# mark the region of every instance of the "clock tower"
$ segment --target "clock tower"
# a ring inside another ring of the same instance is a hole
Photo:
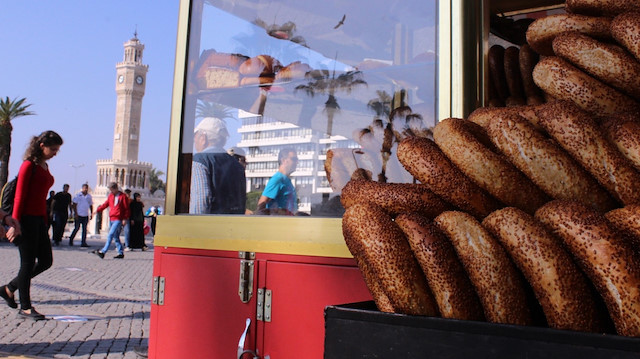
[[[113,159],[125,161],[137,161],[138,157],[140,124],[142,104],[142,99],[145,93],[146,77],[148,66],[142,63],[144,46],[134,33],[134,38],[124,43],[124,57],[122,62],[117,63],[116,68],[116,91],[117,97],[115,121],[113,149]]]
[[[123,61],[116,64],[115,86],[116,96],[116,105],[113,144],[112,159],[97,160],[97,184],[92,193],[95,206],[102,204],[110,193],[107,187],[110,182],[116,182],[121,189],[131,189],[132,193],[139,192],[146,207],[164,205],[164,193],[157,191],[151,195],[149,178],[152,168],[152,163],[138,161],[138,157],[141,125],[142,100],[145,93],[148,65],[142,64],[144,46],[137,37],[137,30],[132,38],[124,44],[124,52]],[[108,214],[99,228],[105,229],[109,227]]]

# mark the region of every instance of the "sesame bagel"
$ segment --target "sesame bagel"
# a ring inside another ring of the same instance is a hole
[[[356,204],[346,209],[342,222],[343,233],[346,244],[353,256],[365,262],[368,268],[378,280],[395,312],[399,313],[417,315],[436,316],[438,313],[436,304],[427,286],[426,280],[402,232],[389,215],[381,207],[371,204]]]
[[[526,298],[525,288],[520,275],[505,251],[495,238],[475,219],[467,213],[455,211],[447,211],[438,216],[434,221],[450,240],[478,295],[486,318],[489,322],[529,325],[532,321]]]
[[[242,75],[249,76],[269,76],[273,77],[278,70],[282,67],[278,60],[268,55],[259,55],[254,57],[250,58],[245,61],[239,66],[238,70]],[[271,78],[271,82],[273,82],[273,78]]]
[[[637,251],[640,250],[640,205],[630,205],[621,208],[615,209],[605,213],[605,216],[615,228],[629,236]]]
[[[449,240],[444,235],[429,219],[417,213],[403,213],[396,217],[395,222],[404,232],[409,244],[425,275],[429,286],[437,303],[441,316],[447,318],[474,320],[484,320],[483,311],[476,293]]]
[[[488,133],[496,147],[506,156],[508,160],[551,197],[555,199],[574,199],[591,206],[602,212],[615,208],[617,205],[615,201],[598,183],[595,179],[576,162],[572,157],[553,141],[538,131],[525,119],[516,115],[494,117],[487,126]]]
[[[398,145],[397,154],[399,161],[409,173],[446,201],[478,218],[483,218],[493,211],[504,206],[500,202],[479,187],[457,168],[445,155],[432,140],[424,138],[410,137],[405,139]]]
[[[557,14],[540,18],[531,23],[526,32],[527,43],[531,46],[532,49],[541,55],[549,56],[554,55],[552,44],[553,39],[560,33],[568,31],[576,31],[586,34],[595,38],[606,40],[611,38],[611,33],[609,28],[611,23],[611,19],[606,17],[595,17],[572,14]]]
[[[378,310],[382,312],[393,313],[397,312],[389,298],[385,293],[378,279],[369,267],[364,258],[359,256],[354,258],[362,275],[366,285]],[[352,240],[351,243],[355,243]]]
[[[527,105],[538,105],[545,102],[542,93],[533,80],[532,73],[535,66],[539,60],[538,54],[527,44],[523,44],[520,48],[519,53],[519,64],[521,77]]]
[[[453,207],[435,194],[425,184],[391,183],[385,183],[363,180],[350,180],[342,190],[341,199],[342,204],[346,208],[358,203],[372,203],[378,205],[391,214],[397,214],[405,212],[418,212],[430,218],[433,218],[445,210],[449,210]]]
[[[505,48],[498,44],[491,46],[488,52],[488,67],[490,80],[496,92],[497,97],[503,104],[509,96],[509,92],[504,65],[504,60]]]
[[[538,300],[542,307],[549,326],[553,328],[592,332],[602,332],[602,325],[599,320],[598,310],[587,279],[574,262],[570,254],[563,247],[561,241],[546,230],[542,224],[536,221],[533,217],[514,207],[508,207],[492,213],[482,221],[482,225],[489,230],[505,249],[531,285]]]
[[[537,129],[542,130],[539,124],[539,120],[535,112],[535,110],[540,106],[544,106],[547,104],[542,104],[536,105],[517,106],[502,108],[480,107],[473,111],[466,119],[477,124],[485,128],[486,129],[490,120],[495,117],[500,117],[512,115],[518,115],[526,119]]]
[[[640,259],[628,241],[624,241],[621,236],[604,216],[593,209],[577,202],[557,200],[548,203],[536,212],[535,217],[562,240],[565,245],[576,259],[579,265],[592,282],[604,300],[618,335],[640,337]]]
[[[533,72],[534,81],[542,90],[559,100],[566,100],[575,102],[579,107],[593,114],[598,114],[602,115],[636,111],[640,110],[640,104],[631,98],[598,80],[572,65],[568,62],[558,57],[550,56],[539,61]]]
[[[520,208],[529,213],[534,213],[536,209],[549,200],[548,196],[521,172],[504,158],[485,145],[482,138],[486,133],[484,129],[473,122],[462,119],[448,118],[438,123],[434,129],[434,139],[436,143],[450,160],[464,173],[482,188],[506,205]]]
[[[371,179],[371,171],[368,169],[360,168],[358,163],[354,157],[354,149],[346,148],[336,148],[327,150],[326,157],[324,163],[324,167],[327,179],[332,189],[335,193],[339,193],[346,184],[352,179]]]
[[[509,92],[509,96],[506,100],[506,106],[517,106],[526,105],[526,101],[524,93],[523,81],[520,73],[519,56],[519,49],[513,45],[505,49],[504,54],[504,70]]]
[[[630,11],[636,11],[640,10],[640,1],[636,0],[567,0],[565,6],[566,10],[572,13],[583,14],[598,16],[613,16],[620,13]]]
[[[589,114],[579,108],[573,103],[569,101],[559,101],[537,111],[541,124],[545,129],[559,144],[565,150],[575,159],[617,200],[624,205],[635,204],[640,204],[640,173],[632,165],[605,137],[600,128]]]
[[[583,34],[576,32],[567,32],[558,35],[553,41],[553,48],[556,55],[566,60],[602,82],[619,90],[636,99],[640,99],[640,63],[630,54],[619,46],[603,43]]]
[[[622,13],[614,18],[611,23],[611,34],[614,39],[628,50],[636,59],[640,60],[640,13],[636,12],[629,12],[627,13]]]
[[[627,114],[606,118],[602,121],[601,126],[605,135],[617,148],[633,165],[636,169],[640,171],[640,118],[635,114]]]

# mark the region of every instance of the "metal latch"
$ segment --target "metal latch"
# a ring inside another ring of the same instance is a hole
[[[165,283],[165,277],[154,276],[152,286],[152,304],[160,305],[164,305]]]
[[[239,285],[238,294],[242,303],[248,303],[252,296],[253,292],[254,270],[254,266],[255,252],[247,252],[239,251],[239,258],[241,258],[240,264],[239,275]]]
[[[258,288],[257,307],[257,320],[267,322],[271,322],[272,318],[272,291],[265,288]]]

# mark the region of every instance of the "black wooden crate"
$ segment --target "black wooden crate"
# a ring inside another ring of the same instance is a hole
[[[390,358],[465,358],[499,358],[512,359],[519,358],[534,359],[538,358],[593,359],[640,358],[640,338],[631,338],[608,334],[596,334],[536,327],[509,325],[384,313],[377,310],[373,302],[363,302],[334,306],[330,306],[325,309],[325,359]]]

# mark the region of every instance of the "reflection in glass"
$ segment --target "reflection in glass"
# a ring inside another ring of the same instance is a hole
[[[400,165],[395,155],[398,140],[410,135],[429,136],[429,128],[434,125],[437,52],[436,2],[371,0],[364,6],[359,2],[270,0],[195,0],[192,4],[191,29],[183,120],[182,161],[182,176],[191,176],[190,159],[193,147],[193,130],[199,118],[214,117],[226,119],[229,136],[225,149],[240,148],[246,156],[247,213],[254,212],[265,187],[279,167],[278,154],[285,148],[294,148],[298,159],[295,171],[289,175],[297,197],[297,212],[318,216],[340,216],[343,210],[339,203],[339,194],[345,183],[354,176],[389,182],[410,182],[414,180]],[[191,196],[183,187],[180,208],[186,213]],[[182,186],[191,182],[187,178],[182,178]],[[325,164],[331,169],[331,173],[325,172]]]

